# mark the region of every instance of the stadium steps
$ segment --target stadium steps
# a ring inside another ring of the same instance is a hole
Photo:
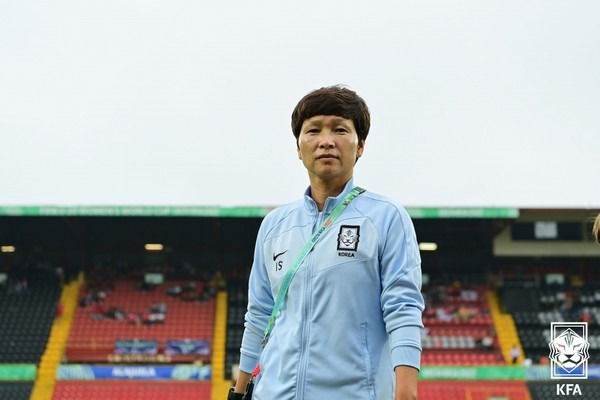
[[[30,400],[51,400],[56,381],[56,370],[61,360],[72,323],[75,310],[77,305],[79,290],[83,281],[83,275],[81,272],[78,279],[70,283],[64,287],[60,300],[63,306],[63,312],[62,316],[54,321],[46,348],[39,365],[37,378],[34,384]]]
[[[211,400],[220,400],[226,397],[228,391],[232,384],[231,380],[225,380],[225,369],[226,339],[227,318],[228,296],[226,291],[220,291],[217,295],[217,301],[215,315],[212,360],[212,383]]]
[[[519,351],[519,358],[517,364],[521,365],[524,359],[524,351],[517,332],[516,326],[511,314],[503,313],[501,310],[499,300],[496,294],[489,290],[486,294],[490,310],[497,334],[503,357],[508,365],[512,364],[512,359],[510,353],[512,346],[516,345]]]

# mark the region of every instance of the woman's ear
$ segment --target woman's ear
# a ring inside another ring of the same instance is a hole
[[[360,139],[357,148],[357,159],[361,157],[364,151],[365,141],[364,139]]]

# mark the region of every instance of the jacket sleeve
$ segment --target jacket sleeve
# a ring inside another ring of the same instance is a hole
[[[269,280],[264,262],[264,246],[266,218],[261,225],[258,233],[255,247],[253,263],[249,279],[248,300],[248,307],[245,316],[245,327],[240,352],[240,370],[244,372],[251,373],[258,363],[261,351],[261,343],[265,328],[273,308],[274,302]]]
[[[422,312],[424,308],[424,301],[421,292],[421,263],[417,240],[412,222],[406,211],[399,206],[394,210],[386,213],[386,221],[380,229],[380,261],[382,290],[381,295],[381,304],[383,317],[390,340],[391,358],[394,366],[405,365],[420,369],[421,347]]]

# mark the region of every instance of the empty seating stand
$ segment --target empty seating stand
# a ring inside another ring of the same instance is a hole
[[[53,321],[60,292],[60,286],[54,274],[36,273],[27,278],[27,288],[16,291],[6,288],[0,290],[0,355],[0,363],[38,363],[44,350]]]
[[[422,365],[460,365],[464,366],[491,365],[501,365],[505,363],[501,355],[496,352],[478,352],[472,351],[468,352],[450,351],[439,351],[423,350],[421,361]]]
[[[518,312],[513,315],[518,331],[519,337],[526,355],[535,363],[548,360],[549,354],[549,344],[551,335],[550,330],[552,322],[576,322],[580,320],[580,313],[569,313],[558,310],[550,311],[528,312]],[[595,321],[599,321],[594,313],[595,309],[591,309],[594,311],[589,313],[594,317],[588,325],[589,356],[590,354],[589,364],[600,364],[600,329]]]
[[[33,386],[33,382],[0,382],[0,399],[5,400],[29,400],[30,394]]]
[[[499,365],[504,364],[504,360],[499,350],[492,319],[485,295],[486,286],[482,285],[472,285],[458,289],[454,286],[443,286],[425,287],[424,292],[427,308],[422,319],[426,329],[422,338],[423,351],[422,356],[422,365]],[[491,339],[491,346],[483,347],[482,340],[485,336]]]
[[[164,381],[126,381],[109,380],[105,381],[59,381],[55,388],[52,400],[162,400],[210,400],[211,394],[211,384],[207,381],[184,382]]]
[[[114,354],[116,339],[156,339],[159,344],[159,353],[162,354],[167,340],[199,339],[208,341],[211,349],[214,330],[215,298],[200,303],[193,301],[187,302],[175,297],[169,297],[166,293],[167,284],[157,286],[151,291],[136,291],[133,282],[125,281],[119,281],[114,284],[114,290],[110,292],[102,303],[103,308],[107,310],[111,307],[118,307],[124,310],[125,314],[129,312],[141,313],[147,310],[154,304],[165,303],[167,307],[166,319],[164,323],[145,325],[129,324],[126,319],[118,320],[106,318],[98,320],[92,318],[92,309],[81,307],[77,307],[66,350],[66,356],[69,362],[86,361],[95,361],[99,362],[114,361],[109,358]],[[191,355],[189,356],[173,356],[173,361],[182,362],[189,362],[198,360],[209,361],[210,355],[199,356]]]

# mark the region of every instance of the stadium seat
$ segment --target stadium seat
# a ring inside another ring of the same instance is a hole
[[[211,387],[210,382],[185,382],[163,381],[109,381],[59,381],[55,388],[52,400],[132,400],[210,400]]]
[[[56,307],[60,294],[60,287],[54,274],[43,271],[39,271],[29,276],[27,288],[17,293],[6,289],[0,290],[0,315],[2,319],[0,326],[0,363],[38,363],[45,348],[49,333],[54,319]]]
[[[70,362],[79,361],[101,361],[113,354],[116,340],[121,339],[156,339],[159,343],[159,352],[164,351],[167,340],[198,339],[208,341],[212,347],[214,327],[215,302],[213,298],[201,303],[191,301],[187,302],[166,295],[166,284],[157,286],[153,291],[136,291],[131,281],[119,281],[114,284],[114,290],[108,294],[106,300],[102,303],[104,308],[118,307],[128,312],[142,312],[150,308],[152,304],[165,303],[167,307],[167,313],[164,323],[149,325],[139,324],[129,324],[125,319],[117,320],[106,318],[98,320],[93,319],[91,310],[79,306],[76,311],[66,350],[66,357]],[[210,355],[192,357],[188,361],[192,361],[196,359],[208,360]]]
[[[29,400],[30,394],[32,390],[33,384],[32,382],[0,382],[0,399],[5,400]]]

